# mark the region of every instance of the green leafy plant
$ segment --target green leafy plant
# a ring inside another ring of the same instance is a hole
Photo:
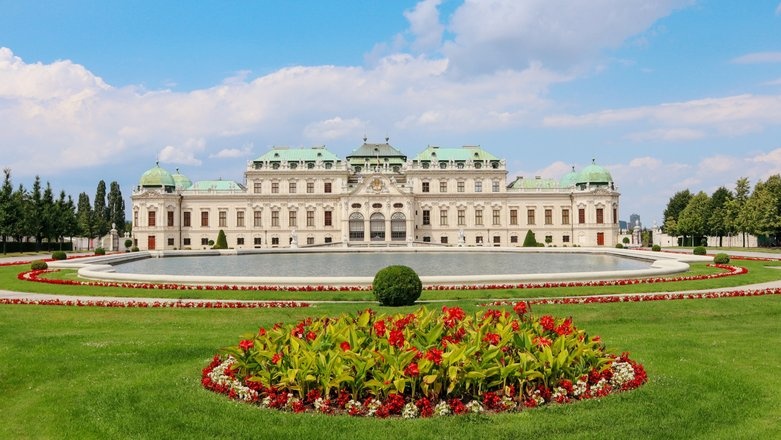
[[[54,260],[63,260],[67,259],[67,256],[65,252],[63,251],[54,251],[51,258]]]
[[[216,241],[213,246],[213,249],[226,249],[228,248],[226,236],[224,230],[220,229],[218,233],[218,235]]]
[[[629,237],[624,237],[622,240],[623,243],[625,244],[629,244],[630,242],[630,241]]]
[[[126,239],[124,242],[124,244],[125,248],[129,250],[133,244],[133,241],[130,239]]]
[[[661,251],[661,246],[656,244],[652,246],[652,251],[658,252]]]
[[[702,246],[698,246],[693,249],[693,254],[696,255],[706,255],[706,248]]]
[[[95,255],[105,255],[105,253],[106,253],[104,248],[102,248],[98,247],[100,248],[96,248],[94,252],[95,252]]]
[[[714,264],[727,264],[730,262],[730,258],[728,254],[724,253],[719,253],[714,256],[713,262],[714,260]]]
[[[539,246],[538,242],[536,240],[534,232],[532,230],[528,230],[523,243],[523,247],[535,247]]]
[[[31,270],[44,270],[48,268],[48,265],[45,261],[41,260],[36,260],[31,262]]]
[[[140,249],[136,246],[134,246],[131,248],[131,252],[138,252],[139,250]]]
[[[619,249],[623,249],[624,247],[625,246],[621,243],[617,243],[615,246],[615,248]]]
[[[369,310],[333,318],[307,318],[295,324],[278,324],[270,329],[260,328],[257,333],[244,335],[239,344],[223,349],[225,357],[216,357],[203,373],[203,386],[241,400],[258,402],[264,406],[301,411],[311,408],[324,412],[336,410],[355,415],[388,415],[429,411],[444,406],[457,414],[467,401],[472,407],[503,411],[555,401],[560,402],[606,395],[610,392],[634,388],[646,381],[643,367],[629,360],[628,355],[616,356],[607,352],[601,340],[575,327],[571,318],[559,319],[546,315],[537,318],[529,315],[527,303],[513,304],[514,313],[493,309],[468,315],[458,307],[443,307],[441,312],[422,308],[411,314],[381,315]]]
[[[386,267],[377,272],[372,283],[372,290],[376,299],[384,306],[397,306],[412,305],[420,297],[422,290],[422,283],[419,277],[415,271],[409,267],[401,265],[395,265]]]

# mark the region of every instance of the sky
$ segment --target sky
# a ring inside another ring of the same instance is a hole
[[[158,162],[171,172],[178,168],[193,181],[222,178],[242,182],[247,163],[275,146],[306,147],[325,145],[342,158],[361,145],[364,136],[374,143],[385,139],[411,157],[431,145],[446,147],[478,145],[507,161],[508,181],[518,175],[557,178],[595,162],[610,171],[621,194],[621,220],[637,212],[646,226],[662,222],[663,211],[671,195],[683,189],[711,194],[721,185],[733,190],[736,179],[747,176],[753,184],[781,171],[781,2],[777,0],[467,0],[214,1],[170,2],[135,0],[116,2],[77,0],[27,2],[0,0],[0,167],[12,169],[13,182],[30,188],[35,175],[76,198],[83,191],[93,196],[98,180],[118,181],[127,199],[142,173]]]

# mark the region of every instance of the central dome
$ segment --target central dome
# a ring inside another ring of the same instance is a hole
[[[159,166],[159,163],[156,163],[155,167],[152,168],[143,173],[140,179],[139,185],[142,187],[174,187],[176,183],[171,174],[167,171]]]

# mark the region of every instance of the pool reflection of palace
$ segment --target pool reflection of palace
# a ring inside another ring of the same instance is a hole
[[[140,249],[203,249],[224,230],[229,247],[240,249],[329,245],[410,245],[417,242],[455,246],[521,246],[528,230],[534,231],[537,241],[557,246],[612,246],[617,243],[619,195],[609,172],[594,163],[577,172],[573,170],[559,180],[518,177],[508,184],[505,162],[479,147],[443,148],[430,146],[411,159],[388,143],[373,144],[365,142],[343,160],[325,148],[274,148],[247,164],[244,184],[225,180],[191,181],[177,170],[173,175],[157,165],[143,174],[131,197],[133,208],[133,237]]]

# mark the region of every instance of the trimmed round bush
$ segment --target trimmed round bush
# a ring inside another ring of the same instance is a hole
[[[715,264],[727,264],[730,262],[730,258],[728,254],[724,253],[719,253],[714,256],[714,260],[713,260]]]
[[[617,243],[615,246],[615,248],[619,249],[623,249],[624,247],[622,243]]]
[[[422,283],[419,277],[415,271],[409,267],[401,265],[392,265],[384,268],[377,272],[372,283],[372,288],[376,299],[384,306],[397,306],[412,305],[420,297],[422,290]]]
[[[652,247],[652,251],[657,251],[655,252],[661,251],[661,246],[659,245],[653,245]]]
[[[41,260],[36,260],[31,262],[31,270],[44,270],[48,268],[48,264],[45,261]]]
[[[131,252],[138,252],[139,250],[140,249],[136,246],[134,246],[131,248]]]
[[[96,248],[95,251],[95,255],[105,255],[105,249],[101,248]]]
[[[693,249],[693,254],[696,255],[706,255],[706,248],[702,246],[698,246]]]
[[[63,251],[56,251],[52,253],[52,257],[50,257],[54,260],[63,260],[67,259],[67,256],[65,252]]]
[[[134,242],[130,239],[126,239],[124,242],[124,245],[126,249],[130,249],[132,247],[133,243]]]

